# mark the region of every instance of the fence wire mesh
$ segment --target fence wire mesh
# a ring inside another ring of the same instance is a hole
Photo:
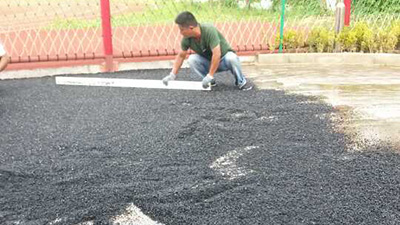
[[[70,21],[89,21],[95,19],[99,20],[100,15],[99,4],[99,0],[2,0],[0,3],[0,13],[1,17],[0,24],[0,38],[11,57],[12,62],[30,62],[39,61],[62,60],[82,59],[98,57],[102,57],[102,47],[101,30],[99,26],[89,27],[84,23],[76,24]]]
[[[289,50],[307,52],[308,50],[306,42],[310,35],[313,29],[321,27],[330,32],[334,30],[336,5],[336,0],[286,0],[284,17],[285,17],[284,31],[283,48]],[[270,39],[270,45],[272,49],[277,49],[279,42],[280,34],[276,33],[274,39]],[[281,5],[282,1],[274,1],[273,11],[281,12]]]
[[[288,51],[305,52],[353,52],[357,51],[368,52],[395,52],[400,50],[400,0],[345,0],[346,4],[351,3],[351,10],[350,23],[339,36],[335,34],[336,9],[338,3],[344,0],[286,0],[285,11],[285,26],[283,38],[283,48]],[[279,42],[279,34],[276,34],[275,40],[270,39],[270,45],[272,49],[277,49]],[[273,1],[274,7],[279,8],[278,3],[283,2],[282,1]]]
[[[265,38],[271,36],[276,30],[278,20],[274,15],[265,11],[260,8],[249,7],[249,3],[242,1],[215,0],[211,1],[175,0],[135,1],[129,0],[114,0],[125,4],[125,7],[130,8],[129,13],[113,16],[112,22],[113,26],[114,50],[116,55],[126,57],[157,55],[166,55],[175,54],[179,50],[181,37],[179,31],[175,25],[174,20],[178,13],[182,11],[188,11],[192,12],[200,23],[213,23],[224,35],[236,51],[268,50],[268,43]]]
[[[339,36],[341,39],[345,49],[348,51],[377,52],[400,53],[400,0],[354,0],[352,6],[352,30],[343,32]]]
[[[282,10],[282,0],[110,0],[112,24],[112,33],[114,52],[114,57],[125,58],[148,56],[175,55],[179,50],[181,36],[173,21],[180,11],[191,11],[201,23],[212,23],[220,29],[235,50],[239,52],[247,51],[276,50],[279,42],[280,21]],[[100,0],[1,0],[0,5],[0,39],[11,56],[12,62],[27,62],[61,60],[90,59],[103,58],[103,51]],[[285,0],[284,48],[289,49],[308,51],[306,42],[314,30],[321,27],[330,32],[334,31],[335,19],[335,7],[338,0]],[[373,27],[389,27],[395,21],[400,20],[400,0],[352,0],[352,7],[351,24],[364,20]]]
[[[379,0],[381,1],[373,0],[354,0],[352,4],[352,21],[355,23],[359,22],[363,22],[367,23],[371,27],[387,28],[391,26],[395,22],[400,20],[400,0]]]

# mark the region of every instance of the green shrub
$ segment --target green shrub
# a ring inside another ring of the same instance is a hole
[[[357,50],[357,33],[349,27],[345,27],[339,34],[336,39],[336,43],[340,46],[340,50],[343,51],[353,52]]]
[[[348,51],[352,52],[356,51],[369,52],[391,52],[395,49],[398,44],[398,38],[400,35],[400,25],[398,29],[396,25],[392,26],[390,30],[385,30],[378,28],[372,29],[367,23],[363,22],[358,22],[353,28],[345,27],[343,31],[339,34],[336,40],[340,47],[341,47],[341,51]]]
[[[361,47],[361,44],[364,38],[364,34],[369,30],[367,23],[363,22],[358,22],[360,23],[356,23],[354,27],[351,31],[352,33],[353,31],[356,38],[356,51],[360,51]]]
[[[400,49],[400,20],[395,20],[397,21],[393,21],[390,28],[392,33],[397,37],[397,41],[396,48],[399,49]]]
[[[297,49],[305,47],[305,37],[304,32],[295,30],[293,29],[289,29],[284,31],[283,40],[282,46],[283,44],[283,49]],[[275,35],[275,41],[274,43],[270,43],[270,48],[271,50],[280,48],[279,47],[280,41],[280,34]]]
[[[371,53],[378,52],[392,52],[396,49],[400,49],[400,19],[392,22],[390,28],[382,28],[376,27],[374,28],[365,22],[358,22],[352,27],[346,27],[337,36],[335,32],[324,27],[314,27],[308,34],[308,39],[306,40],[306,36],[304,31],[299,31],[292,29],[285,30],[283,38],[283,48],[287,50],[308,47],[310,52],[333,52],[336,43],[336,45],[340,51],[351,52],[367,52]],[[270,49],[274,50],[279,47],[280,37],[278,33],[270,44]]]
[[[307,43],[309,47],[311,52],[332,52],[334,48],[335,39],[335,35],[334,31],[331,31],[326,28],[322,27],[317,27],[313,29],[312,30],[308,38]]]
[[[373,31],[371,29],[367,29],[369,30],[364,31],[362,38],[360,41],[360,50],[363,52],[369,52],[371,53],[375,51],[376,49],[375,39]]]
[[[395,34],[391,31],[383,30],[379,30],[376,34],[375,38],[375,42],[377,46],[378,51],[381,52],[387,53],[388,52],[392,52],[396,47],[398,40]]]
[[[372,52],[374,51],[374,35],[372,30],[366,22],[358,22],[350,32],[354,32],[354,34],[356,38],[356,42],[355,51]]]

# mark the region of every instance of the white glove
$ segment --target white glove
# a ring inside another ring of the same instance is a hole
[[[202,83],[202,85],[204,89],[208,88],[209,87],[211,82],[215,82],[215,81],[214,77],[213,77],[208,74],[203,78]]]
[[[162,81],[164,85],[165,85],[167,86],[169,81],[174,80],[176,79],[176,75],[171,72],[170,73],[168,76],[164,77]]]

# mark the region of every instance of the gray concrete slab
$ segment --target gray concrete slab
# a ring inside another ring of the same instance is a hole
[[[378,53],[374,54],[366,53],[285,53],[283,54],[262,54],[257,56],[256,62],[259,64],[277,65],[278,64],[296,64],[329,65],[333,64],[350,65],[354,64],[363,65],[373,65],[396,66],[400,66],[400,54],[396,54]]]
[[[389,67],[373,65],[326,65],[287,64],[283,65],[268,65],[248,66],[244,68],[250,78],[252,78],[259,89],[264,89],[283,90],[293,94],[319,96],[325,102],[339,109],[346,113],[345,130],[357,139],[358,143],[363,143],[376,144],[377,142],[390,143],[398,147],[400,146],[400,67]],[[353,149],[358,149],[359,147],[353,145]]]

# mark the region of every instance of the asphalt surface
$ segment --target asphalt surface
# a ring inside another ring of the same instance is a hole
[[[142,212],[154,220],[165,224],[400,224],[400,158],[395,149],[384,146],[374,146],[359,152],[348,152],[346,137],[334,129],[328,115],[336,112],[332,107],[310,97],[288,95],[281,91],[266,90],[238,91],[233,85],[233,79],[227,73],[217,77],[217,86],[212,92],[126,88],[56,86],[54,77],[0,81],[0,224],[75,224],[91,220],[98,224],[108,224],[110,218],[121,213],[131,203],[140,208]],[[165,70],[154,70],[95,75],[91,76],[160,79],[169,72]],[[180,79],[190,79],[187,71],[183,71]],[[225,161],[217,161],[224,157]]]

